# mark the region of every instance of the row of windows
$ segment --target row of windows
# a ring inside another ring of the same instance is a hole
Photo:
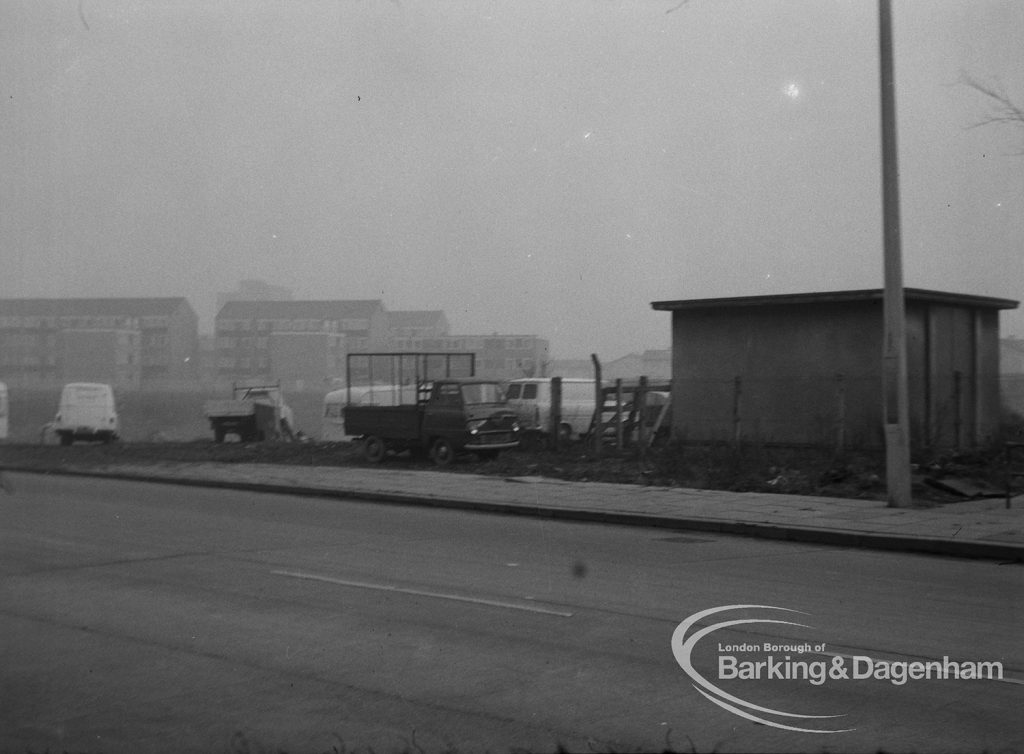
[[[400,338],[437,338],[444,337],[444,333],[440,333],[436,331],[439,328],[429,327],[399,327],[390,329],[394,336]]]
[[[417,351],[432,350],[441,351],[455,351],[470,352],[476,350],[473,343],[463,339],[442,340],[398,339],[391,342],[396,350]],[[264,350],[268,348],[268,336],[255,336],[236,337],[221,335],[215,338],[215,348],[219,350],[229,350],[239,348]],[[509,347],[491,350],[514,350],[527,351],[532,355],[536,349],[537,340],[531,339],[509,340],[501,342],[518,344],[516,348]],[[355,351],[367,348],[367,339],[361,338],[353,341],[351,350]],[[340,348],[344,345],[342,339],[338,339],[328,347]]]
[[[223,356],[216,359],[216,368],[223,371],[232,369],[246,370],[254,368],[263,369],[267,368],[271,363],[269,358],[265,356],[253,357],[237,357]],[[343,362],[339,359],[333,365],[334,370],[343,368]],[[290,365],[294,370],[295,364]],[[322,364],[317,368],[323,368]]]
[[[30,355],[6,353],[0,353],[0,365],[6,366],[25,367],[32,367],[44,365],[51,366],[56,366],[56,357],[51,355],[45,356]]]
[[[59,317],[51,316],[27,316],[9,315],[0,317],[0,329],[68,329],[72,328],[139,329],[139,319],[125,316],[63,316]]]
[[[30,350],[53,351],[57,350],[57,341],[54,335],[0,335],[0,349],[11,350]],[[146,342],[144,350],[148,352],[156,351],[157,353],[154,358],[160,358],[160,353],[171,344],[167,342]],[[138,342],[130,338],[118,338],[118,347],[125,348],[138,348]]]
[[[218,332],[246,332],[254,330],[261,332],[325,332],[362,331],[370,329],[370,321],[365,319],[356,319],[328,320],[309,318],[298,318],[294,319],[217,319],[216,328]]]
[[[504,350],[509,351],[515,350],[532,352],[540,346],[541,340],[533,338],[398,338],[393,341],[395,346],[399,350],[477,351],[485,350],[496,351]]]
[[[56,348],[56,337],[52,335],[18,334],[6,334],[0,336],[0,348],[24,349],[29,348]]]
[[[246,358],[241,358],[237,359],[227,357],[217,358],[216,364],[218,369],[223,370],[228,370],[239,369],[246,370],[255,367],[259,369],[265,369],[268,365],[268,361],[264,356],[256,359]]]
[[[259,350],[267,350],[269,341],[267,337],[244,337],[240,338],[224,336],[216,337],[215,344],[215,348],[223,350],[230,350],[238,348],[245,350],[255,348]],[[332,341],[327,344],[327,348],[340,349],[343,347],[343,340],[339,338]]]
[[[8,333],[0,336],[0,348],[20,350],[32,349],[47,350],[56,350],[58,346],[57,336],[53,335],[17,334]],[[138,341],[133,333],[121,333],[117,339],[117,344],[122,347],[138,347]],[[169,341],[160,341],[150,342],[146,344],[155,348],[162,348],[170,345]]]
[[[535,366],[533,360],[529,359],[525,359],[505,358],[506,359],[483,359],[481,362],[482,368],[487,371],[527,370],[531,369]]]

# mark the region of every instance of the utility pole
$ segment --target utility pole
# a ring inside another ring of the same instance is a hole
[[[888,505],[892,507],[910,507],[912,503],[910,471],[910,454],[905,305],[903,286],[896,127],[895,80],[893,58],[891,0],[879,0],[879,28],[881,115],[884,276],[883,314],[884,319],[883,350],[883,417],[885,433]]]

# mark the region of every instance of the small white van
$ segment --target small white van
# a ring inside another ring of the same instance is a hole
[[[546,434],[550,429],[551,406],[551,378],[522,378],[509,381],[506,392],[509,407],[518,414],[520,425],[527,430]],[[559,430],[559,439],[566,440],[576,439],[589,431],[596,405],[594,379],[578,378],[562,378],[562,403]]]
[[[68,383],[63,389],[57,414],[52,425],[53,430],[58,436],[62,445],[70,445],[76,440],[84,440],[108,442],[118,439],[120,431],[119,420],[116,410],[112,388],[108,384],[92,383]]]
[[[8,391],[5,383],[0,382],[0,440],[7,439],[9,430],[9,410]]]

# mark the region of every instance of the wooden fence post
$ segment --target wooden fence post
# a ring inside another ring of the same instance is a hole
[[[954,429],[954,441],[956,450],[959,451],[963,449],[963,438],[962,394],[962,371],[956,370],[953,375]]]
[[[596,354],[592,354],[591,359],[594,366],[595,382],[595,410],[594,417],[592,421],[593,435],[591,439],[593,443],[593,449],[595,457],[600,457],[602,452],[603,438],[602,426],[604,395],[602,384],[601,364]]]
[[[637,425],[637,431],[636,435],[637,441],[641,448],[646,447],[647,429],[647,397],[649,384],[647,376],[640,376],[638,386],[634,396],[634,408]]]
[[[616,404],[615,424],[616,442],[616,449],[621,450],[624,445],[624,437],[623,430],[624,428],[622,407],[623,403],[622,378],[617,378],[615,382]]]
[[[550,447],[557,451],[560,447],[560,431],[562,411],[562,381],[561,377],[553,377],[551,380],[551,400],[549,437]]]
[[[843,374],[837,374],[836,379],[837,384],[836,389],[837,415],[836,424],[836,435],[835,439],[836,445],[836,455],[844,454],[845,448],[846,410],[846,392],[845,379]]]
[[[742,435],[741,418],[742,377],[736,376],[734,380],[733,405],[733,439],[734,445],[738,448],[740,444]]]

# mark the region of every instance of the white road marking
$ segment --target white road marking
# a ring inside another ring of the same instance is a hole
[[[393,592],[418,596],[450,600],[543,614],[567,618],[572,617],[573,613],[516,603],[421,590],[398,587],[391,585],[352,581],[314,574],[280,570],[272,570],[272,574],[294,578],[318,581],[356,588]]]

